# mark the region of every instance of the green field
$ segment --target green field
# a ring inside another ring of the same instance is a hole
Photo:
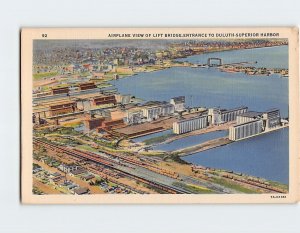
[[[161,135],[163,136],[154,137],[149,139],[144,140],[143,142],[147,145],[153,144],[155,143],[159,143],[164,141],[169,138],[173,136],[175,134],[170,133],[172,134]]]
[[[38,80],[49,77],[55,76],[59,73],[57,72],[47,72],[43,73],[37,73],[33,74],[33,78],[34,80]]]
[[[205,187],[200,186],[191,184],[185,184],[177,182],[175,182],[172,184],[178,187],[180,187],[193,193],[204,194],[212,194],[215,193],[211,190]]]
[[[231,183],[225,180],[226,179],[219,178],[221,179],[215,178],[213,178],[214,181],[213,182],[221,185],[228,188],[244,193],[250,194],[254,194],[259,193],[258,191],[246,188],[240,185],[233,183]]]

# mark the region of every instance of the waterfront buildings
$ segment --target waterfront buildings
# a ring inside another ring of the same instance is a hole
[[[123,94],[116,94],[115,96],[116,102],[121,104],[124,105],[129,104],[131,100],[131,95],[127,94],[121,95]]]
[[[221,110],[221,121],[223,122],[227,122],[236,120],[237,116],[244,113],[248,111],[248,107],[242,106],[234,109],[226,110]]]
[[[162,116],[166,116],[170,115],[174,113],[175,109],[174,105],[167,103],[163,103],[161,106],[161,114]]]
[[[116,95],[100,95],[91,99],[91,104],[95,106],[104,105],[108,104],[115,105],[117,102],[115,96]]]
[[[263,132],[263,121],[260,119],[256,119],[258,120],[254,120],[232,126],[229,129],[229,139],[233,141],[237,141],[237,140],[252,136],[260,133]]]
[[[208,124],[208,116],[206,115],[201,115],[203,116],[199,116],[192,118],[188,119],[184,119],[173,123],[173,132],[176,134],[181,134],[196,130],[204,128],[206,128]]]
[[[245,123],[251,121],[256,120],[254,119],[259,119],[261,118],[263,113],[261,112],[251,111],[247,111],[249,112],[246,112],[238,116],[237,117],[236,122],[237,120],[237,124]]]
[[[126,123],[130,125],[135,124],[139,124],[143,122],[143,112],[141,108],[130,108],[132,109],[128,109],[125,114],[125,121],[124,119],[125,123]]]
[[[156,105],[152,105],[154,106],[147,106],[143,107],[142,112],[143,110],[143,116],[147,119],[145,120],[150,121],[158,119],[161,113],[161,107]]]
[[[276,108],[275,108],[265,111],[262,116],[264,121],[264,126],[266,130],[271,129],[280,125],[280,110]]]
[[[166,116],[170,115],[174,113],[175,109],[174,105],[170,104],[166,102],[153,101],[147,103],[142,107],[143,115],[143,116],[146,121],[150,121],[155,120],[162,116]]]
[[[238,116],[237,117],[237,125],[233,126],[229,128],[229,139],[234,141],[258,134],[272,129],[281,125],[280,110],[275,108],[273,109],[268,110],[265,112],[256,112],[252,111],[246,112]]]
[[[216,125],[236,120],[238,115],[240,115],[248,111],[248,107],[242,106],[237,108],[226,110],[227,109],[212,108],[208,110],[209,120],[210,124],[212,125]]]
[[[170,103],[171,104],[174,106],[174,110],[177,112],[181,112],[185,110],[185,96],[178,96],[180,97],[175,97],[171,98]]]

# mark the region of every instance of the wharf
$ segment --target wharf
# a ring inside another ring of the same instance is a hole
[[[223,137],[221,138],[213,139],[197,145],[185,148],[178,150],[172,152],[174,153],[176,153],[180,156],[185,156],[208,150],[211,149],[229,144],[233,142],[234,141],[229,140],[228,137]]]

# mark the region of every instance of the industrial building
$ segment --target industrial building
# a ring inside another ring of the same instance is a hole
[[[221,121],[223,122],[227,122],[236,120],[237,116],[244,113],[248,111],[248,107],[242,106],[234,109],[226,110],[221,110]]]
[[[49,110],[50,116],[55,116],[65,114],[72,113],[76,111],[77,109],[77,105],[75,101],[63,101],[59,103],[54,103],[50,105],[49,106]]]
[[[249,112],[246,112],[240,115],[238,115],[236,119],[238,125],[239,124],[244,123],[255,120],[256,119],[261,119],[263,114],[262,112],[251,111],[247,111]]]
[[[79,90],[84,90],[93,89],[97,87],[94,82],[89,82],[85,83],[80,83],[79,86]]]
[[[175,108],[173,105],[166,102],[153,101],[145,104],[142,108],[143,113],[143,117],[148,121],[156,120],[157,119],[161,116],[167,116],[173,114],[175,110]]]
[[[281,125],[281,123],[280,110],[275,108],[273,109],[268,110],[265,112],[257,112],[251,111],[243,113],[237,116],[237,125],[233,126],[229,128],[229,139],[235,141],[241,139],[270,130]]]
[[[250,111],[237,116],[237,124],[239,124],[255,120],[256,119],[262,119],[263,123],[263,130],[266,130],[271,129],[280,125],[281,123],[280,110],[276,108],[268,110],[265,112],[260,112]]]
[[[55,87],[51,88],[51,93],[52,95],[61,94],[68,94],[69,92],[69,87]]]
[[[88,130],[92,130],[97,128],[101,126],[105,119],[104,117],[99,117],[97,118],[88,118],[84,120],[84,124],[86,129]]]
[[[177,112],[181,112],[185,110],[185,96],[180,96],[178,97],[174,97],[170,99],[170,105],[171,103],[174,107],[174,110]]]
[[[102,95],[95,97],[91,99],[91,105],[96,106],[110,104],[115,105],[116,103],[116,99],[114,95]]]
[[[102,122],[102,126],[100,128],[108,129],[110,130],[114,128],[118,128],[126,126],[125,125],[123,119],[118,119],[114,120],[106,120]]]
[[[238,115],[240,115],[248,111],[248,107],[242,106],[237,108],[226,110],[227,109],[212,108],[208,110],[209,119],[209,123],[212,125],[216,125],[236,120]]]
[[[131,95],[127,94],[127,95],[116,94],[115,97],[117,103],[124,105],[129,104],[131,100]]]
[[[142,108],[143,114],[143,116],[147,119],[145,120],[150,121],[158,119],[161,113],[161,107],[156,105],[152,106],[146,106]]]
[[[266,130],[276,127],[280,125],[281,118],[280,115],[280,110],[276,108],[268,110],[265,112],[264,112],[262,116],[264,121],[264,126]]]
[[[128,109],[125,114],[126,114],[125,119],[124,118],[125,123],[130,124],[128,125],[135,124],[139,124],[143,122],[143,112],[141,108],[130,108],[132,109]]]
[[[254,120],[247,122],[235,125],[236,126],[231,126],[229,129],[229,139],[233,141],[235,141],[252,136],[260,133],[263,132],[263,121],[260,119],[256,119],[258,120]]]
[[[174,113],[175,109],[174,105],[167,103],[163,103],[161,106],[161,116],[166,116],[170,115]]]
[[[201,115],[203,116],[199,116],[188,119],[184,119],[173,123],[173,132],[176,134],[181,134],[192,131],[204,128],[206,128],[208,124],[208,116],[206,115]]]

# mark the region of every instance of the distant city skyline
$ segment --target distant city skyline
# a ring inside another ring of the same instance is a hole
[[[97,40],[93,39],[80,39],[72,40],[74,39],[52,40],[33,40],[33,50],[43,50],[59,48],[81,48],[100,49],[116,47],[129,47],[145,49],[162,49],[166,48],[169,44],[192,43],[206,43],[211,44],[216,43],[249,42],[253,42],[257,41],[261,42],[270,41],[282,41],[285,39],[279,39],[217,39],[213,40],[203,39],[146,39],[120,39],[116,40],[108,39],[110,40],[102,39]]]

